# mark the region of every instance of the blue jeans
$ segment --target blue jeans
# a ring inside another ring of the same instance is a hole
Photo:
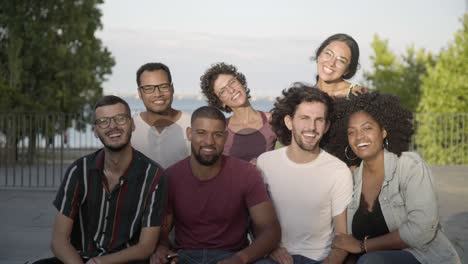
[[[373,263],[384,264],[388,263],[411,264],[421,264],[410,252],[403,250],[386,250],[384,251],[377,251],[364,254],[360,256],[356,263],[359,264],[368,264]]]
[[[199,250],[180,250],[176,253],[178,253],[178,263],[181,264],[216,264],[217,262],[230,257],[235,254],[235,252],[220,250],[213,250],[201,249]]]

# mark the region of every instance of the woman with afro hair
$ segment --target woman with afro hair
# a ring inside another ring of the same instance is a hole
[[[439,221],[438,210],[434,181],[429,167],[417,153],[408,152],[410,141],[413,134],[412,113],[403,107],[397,97],[376,92],[371,92],[348,99],[340,99],[335,103],[329,137],[334,139],[327,142],[327,149],[350,165],[359,163],[359,167],[354,172],[354,180],[353,197],[348,207],[347,213],[348,231],[352,234],[336,234],[331,247],[344,249],[351,254],[348,258],[348,262],[367,263],[461,263],[457,253],[441,229]]]
[[[255,164],[258,156],[264,152],[274,149],[276,142],[276,136],[272,130],[270,123],[271,115],[269,112],[264,112],[255,110],[250,103],[250,90],[247,86],[247,82],[245,77],[235,66],[224,63],[218,63],[211,66],[201,77],[201,88],[203,93],[207,99],[208,104],[217,108],[227,113],[233,113],[231,117],[227,119],[227,139],[224,148],[224,154],[242,159]]]

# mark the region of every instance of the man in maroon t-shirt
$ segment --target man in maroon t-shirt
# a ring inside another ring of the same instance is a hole
[[[168,178],[168,200],[166,217],[161,232],[161,239],[156,252],[152,258],[152,263],[167,263],[171,257],[177,255],[178,263],[250,263],[265,256],[278,245],[280,237],[280,228],[274,208],[268,196],[260,173],[254,166],[245,161],[232,157],[222,155],[226,134],[225,129],[226,123],[224,115],[214,107],[204,106],[196,110],[191,117],[191,126],[187,130],[187,136],[191,143],[191,156],[173,165],[166,170]],[[173,226],[175,227],[175,246],[174,251],[170,251],[167,235]],[[253,227],[255,238],[249,246],[247,238],[247,231],[249,224],[249,217]]]

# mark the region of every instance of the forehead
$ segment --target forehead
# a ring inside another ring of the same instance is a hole
[[[169,83],[169,79],[167,74],[165,71],[161,70],[156,70],[154,71],[144,71],[140,76],[140,81],[141,85],[147,85],[151,84],[152,85],[156,85],[164,83]]]
[[[336,54],[340,56],[352,57],[351,56],[351,51],[347,44],[345,42],[341,41],[333,41],[325,47],[324,50],[328,50],[329,49],[333,51]]]
[[[370,123],[374,124],[379,125],[377,121],[369,114],[368,113],[363,111],[358,111],[360,112],[353,113],[349,118],[348,126],[351,127],[355,126],[359,126],[366,123]]]
[[[224,131],[225,129],[224,123],[220,120],[202,117],[195,119],[191,125],[192,125],[192,129],[197,130],[199,129],[209,131]]]
[[[107,117],[111,117],[120,114],[128,114],[125,105],[121,103],[117,103],[117,104],[101,106],[96,109],[95,112],[96,119],[98,118]]]
[[[297,107],[295,112],[295,116],[304,115],[308,116],[321,117],[325,117],[326,109],[326,105],[321,102],[301,102]]]
[[[234,76],[230,74],[220,74],[216,79],[214,82],[213,86],[214,90],[218,90],[222,88],[223,87],[228,84],[228,83]]]

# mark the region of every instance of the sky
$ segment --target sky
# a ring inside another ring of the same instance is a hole
[[[237,0],[233,1],[215,0],[182,1],[178,0],[141,0],[137,1],[117,0],[107,0],[101,6],[103,28],[97,35],[111,52],[116,61],[112,74],[103,85],[105,94],[136,95],[136,69],[148,62],[162,62],[170,67],[176,95],[200,94],[200,77],[213,63],[222,62],[233,64],[246,76],[249,88],[254,96],[276,96],[293,82],[299,81],[314,84],[316,67],[311,58],[322,41],[334,33],[346,33],[354,37],[360,47],[360,69],[351,82],[362,83],[362,73],[371,70],[371,43],[375,34],[382,38],[387,39],[391,50],[402,55],[408,47],[423,48],[436,54],[451,42],[456,31],[461,28],[460,19],[467,10],[468,0],[329,0],[325,1],[307,0]]]

